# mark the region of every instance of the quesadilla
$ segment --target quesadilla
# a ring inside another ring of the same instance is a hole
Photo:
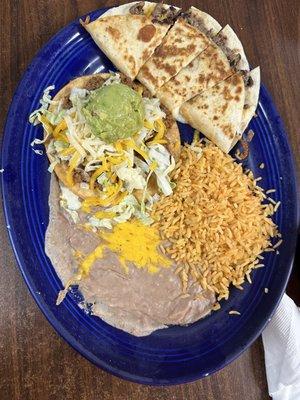
[[[181,106],[180,112],[184,118],[189,124],[202,133],[222,150],[226,153],[228,153],[239,129],[241,124],[245,99],[245,86],[243,78],[240,73],[237,73],[188,101]]]
[[[154,93],[194,59],[199,54],[204,50],[212,43],[209,35],[213,35],[217,30],[219,26],[217,22],[207,15],[199,10],[193,9],[193,18],[189,12],[180,16],[164,38],[161,45],[155,51],[151,58],[142,66],[136,78],[141,82],[153,93]]]
[[[232,75],[240,68],[249,68],[248,63],[241,43],[232,29],[227,25],[216,36],[211,39],[217,42],[212,44],[193,60],[175,76],[159,89],[156,94],[163,104],[171,110],[174,117],[182,122],[185,122],[179,112],[180,106],[186,101],[206,90]],[[215,43],[222,43],[221,47]]]
[[[132,3],[122,6],[113,8],[99,18],[92,22],[88,19],[82,24],[92,37],[95,42],[119,70],[133,80],[136,76],[142,65],[147,61],[168,31],[172,20],[172,16],[176,16],[178,12],[175,8],[164,5],[162,9],[165,12],[164,17],[160,22],[156,22],[152,17],[150,12],[155,8],[155,3],[143,2]]]
[[[131,81],[122,74],[96,74],[75,79],[60,90],[51,102],[49,109],[37,110],[33,117],[37,122],[41,122],[45,130],[45,145],[47,154],[51,164],[50,169],[53,169],[61,182],[76,195],[100,206],[116,204],[133,193],[141,204],[149,196],[159,193],[169,195],[172,191],[169,174],[174,167],[180,152],[180,139],[178,127],[168,110],[160,107],[159,100],[151,97],[150,93],[140,83]]]

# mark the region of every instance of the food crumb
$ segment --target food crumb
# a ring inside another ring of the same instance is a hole
[[[2,168],[1,170],[0,168],[0,173],[3,173],[4,172],[4,168]]]
[[[269,289],[268,288],[264,288],[264,292],[267,294],[269,291]]]
[[[264,169],[265,168],[265,164],[263,163],[262,162],[259,166],[260,169]]]
[[[229,310],[229,315],[241,315],[241,313],[235,310],[231,310],[230,312]]]
[[[276,255],[279,255],[280,253],[277,249],[276,251]]]
[[[219,302],[217,302],[212,306],[212,310],[216,311],[220,309],[221,307]]]
[[[275,206],[274,209],[274,213],[277,211],[281,203],[282,202],[278,201]]]
[[[39,155],[43,155],[44,154],[42,150],[38,150],[33,148],[31,149],[33,150],[35,154]]]
[[[273,249],[275,249],[280,246],[283,241],[281,238],[273,247]]]

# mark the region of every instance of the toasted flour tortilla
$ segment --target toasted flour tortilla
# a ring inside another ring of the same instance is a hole
[[[198,94],[206,90],[232,75],[234,72],[225,54],[216,44],[212,44],[193,60],[174,77],[157,91],[156,95],[167,108],[172,111],[174,118],[184,123],[184,119],[180,115],[179,110],[182,104]]]
[[[234,31],[229,25],[226,25],[214,38],[215,43],[220,47],[227,56],[229,58],[231,66],[237,71],[249,71],[249,64],[246,56],[244,50],[243,45]],[[234,53],[236,56],[238,57],[234,57]]]
[[[66,108],[72,88],[80,88],[90,90],[94,90],[100,87],[112,74],[107,73],[96,74],[84,76],[74,79],[65,86],[57,93],[53,99],[55,101],[63,100],[62,108]],[[180,154],[180,135],[177,124],[168,110],[164,109],[166,115],[165,122],[167,129],[165,134],[165,138],[168,142],[166,146],[170,153],[177,160]],[[86,198],[99,195],[96,191],[82,188],[80,183],[75,183],[71,190],[78,196],[82,198]],[[60,181],[66,186],[68,186],[66,178],[67,165],[58,164],[53,168]],[[133,82],[121,74],[120,76],[122,82],[136,90],[143,85],[137,82]],[[54,161],[53,156],[47,151],[49,142],[48,140],[45,144],[46,151],[50,162]],[[150,93],[143,87],[144,92],[146,93],[147,97],[151,97]],[[55,106],[50,104],[49,111],[53,111]]]
[[[238,72],[215,86],[196,96],[182,105],[180,112],[188,123],[193,127],[201,132],[227,154],[231,148],[233,140],[236,136],[241,124],[245,99],[245,86],[243,78]]]
[[[79,288],[85,299],[85,303],[93,303],[92,312],[111,325],[137,336],[145,336],[158,329],[165,328],[169,325],[185,325],[196,321],[209,313],[215,301],[214,295],[208,291],[203,291],[199,285],[190,281],[187,290],[187,295],[182,295],[181,282],[179,278],[174,272],[175,266],[168,268],[163,268],[157,273],[151,274],[144,269],[139,269],[133,265],[129,265],[129,272],[125,273],[116,254],[106,251],[103,259],[95,261],[88,276],[79,282]],[[64,287],[76,275],[78,262],[74,256],[74,252],[79,251],[85,255],[91,253],[99,244],[99,237],[92,233],[84,230],[78,225],[74,224],[59,206],[59,185],[54,175],[51,179],[49,202],[50,209],[49,222],[45,239],[45,250],[53,265]]]
[[[95,42],[119,70],[133,80],[136,76],[141,67],[149,58],[160,43],[170,27],[170,23],[162,23],[152,22],[151,16],[130,14],[130,9],[138,2],[134,2],[110,9],[99,18],[92,22],[86,21],[82,24],[90,34]],[[155,3],[145,2],[144,8],[154,7]],[[164,7],[169,8],[166,4]]]
[[[240,130],[242,134],[247,127],[255,113],[257,106],[259,97],[260,87],[260,67],[256,67],[256,68],[250,71],[248,75],[251,79],[251,84],[247,85],[246,83],[245,92],[245,102]]]
[[[248,81],[245,86],[245,101],[243,110],[241,123],[239,128],[237,134],[232,143],[231,147],[232,149],[241,138],[245,130],[249,124],[251,120],[255,114],[255,110],[256,110],[259,98],[260,86],[260,67],[256,67],[256,68],[250,71],[247,75],[248,76],[247,81]],[[250,81],[248,80],[250,76]]]
[[[174,76],[183,68],[187,65],[199,54],[211,44],[211,40],[197,28],[191,25],[183,18],[179,18],[168,32],[160,46],[155,51],[151,57],[142,67],[137,76],[137,79],[145,85],[153,94]]]
[[[249,65],[243,47],[237,36],[230,26],[226,25],[216,36],[215,40],[216,42],[211,45],[201,53],[176,75],[158,90],[156,94],[163,104],[172,111],[173,117],[182,122],[185,122],[183,118],[178,112],[182,104],[198,94],[199,94],[232,75],[238,70],[249,70]]]

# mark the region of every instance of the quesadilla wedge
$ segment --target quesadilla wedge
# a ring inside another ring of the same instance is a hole
[[[111,9],[99,18],[92,22],[88,19],[82,24],[92,37],[95,42],[119,70],[133,80],[142,66],[152,54],[157,46],[159,45],[169,29],[172,19],[171,17],[177,15],[177,9],[166,5],[162,6],[165,13],[165,18],[159,22],[155,22],[151,16],[151,13],[154,9],[156,3],[144,2],[140,2],[128,4]]]
[[[42,123],[45,130],[45,144],[47,155],[50,161],[50,170],[54,170],[60,181],[72,192],[89,203],[105,207],[117,204],[128,196],[134,194],[141,203],[149,196],[160,193],[168,195],[172,192],[169,174],[173,169],[180,152],[180,139],[178,127],[168,110],[160,107],[159,100],[151,97],[150,93],[139,82],[133,82],[123,75],[105,73],[80,77],[72,81],[59,91],[51,102],[49,109],[37,110],[31,119]]]
[[[249,71],[249,64],[246,56],[244,50],[243,45],[234,31],[229,25],[226,25],[213,39],[216,44],[221,48],[226,55],[230,63],[230,66],[236,71]]]
[[[246,75],[245,84],[245,102],[243,111],[242,120],[240,127],[240,133],[242,134],[249,124],[251,120],[255,113],[257,106],[259,97],[260,87],[260,67],[256,67],[256,68],[252,70]]]
[[[223,80],[227,78],[234,73],[224,52],[216,45],[212,44],[192,61],[175,76],[159,89],[156,93],[156,95],[167,108],[172,111],[173,117],[184,123],[183,117],[179,115],[179,110],[182,104],[198,94],[208,89]]]
[[[241,43],[232,29],[227,25],[218,33],[216,37],[211,37],[215,42],[202,52],[175,76],[159,89],[156,94],[163,104],[171,110],[174,117],[180,121],[185,122],[179,112],[180,106],[186,101],[206,90],[232,75],[241,68],[248,70],[249,66]],[[215,43],[222,43],[221,47]]]
[[[252,70],[244,76],[245,86],[245,101],[243,110],[241,123],[239,128],[237,134],[232,143],[231,147],[232,149],[241,138],[245,130],[249,124],[255,113],[257,106],[259,97],[260,87],[260,67],[256,67],[256,68]]]
[[[180,16],[164,38],[161,45],[157,48],[151,58],[142,66],[136,78],[141,82],[153,93],[154,93],[194,59],[199,54],[204,50],[212,43],[209,34],[212,35],[216,32],[219,26],[218,23],[206,14],[198,10],[198,18],[194,9],[193,19],[190,14],[184,14]]]
[[[231,147],[233,141],[240,127],[241,123],[245,98],[245,87],[243,78],[240,73],[237,73],[188,101],[181,106],[180,111],[186,121],[193,127],[201,132],[224,152],[228,153]]]

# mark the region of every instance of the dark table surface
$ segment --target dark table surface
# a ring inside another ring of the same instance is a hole
[[[8,239],[4,221],[1,213],[0,230],[1,234],[0,249],[0,396],[0,400],[87,399],[127,399],[160,400],[164,399],[219,400],[260,400],[269,399],[265,374],[263,350],[261,340],[257,340],[241,357],[221,371],[210,377],[191,384],[167,388],[153,388],[126,382],[110,375],[92,365],[73,350],[57,335],[38,309],[25,285],[17,268]],[[182,2],[174,1],[175,5],[183,6],[194,5],[210,13],[223,25],[229,23],[239,35],[252,66],[261,65],[262,79],[271,92],[285,123],[299,171],[300,163],[300,62],[300,42],[299,38],[300,20],[300,0],[196,0]],[[0,123],[2,128],[12,95],[23,72],[41,46],[47,42],[58,30],[77,17],[98,8],[118,4],[114,1],[77,0],[2,0],[0,8],[0,36],[1,40],[0,55],[0,97]],[[300,296],[299,271],[294,271],[287,291],[299,304]]]

